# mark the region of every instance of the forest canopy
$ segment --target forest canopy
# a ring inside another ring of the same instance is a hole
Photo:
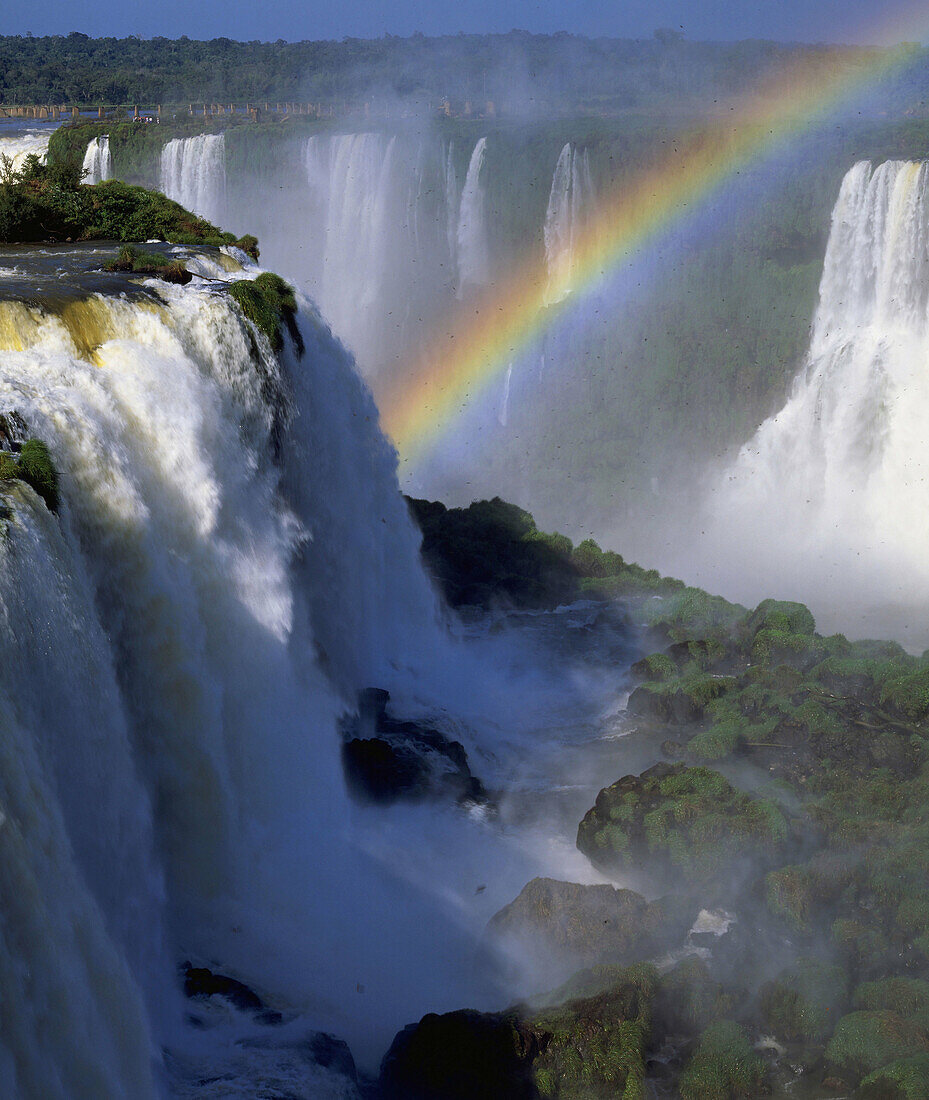
[[[353,103],[363,98],[381,102],[410,97],[436,104],[445,98],[482,104],[491,99],[501,109],[515,112],[607,114],[634,108],[692,110],[711,105],[715,99],[739,94],[765,74],[803,56],[827,65],[853,57],[867,63],[874,50],[836,46],[787,44],[753,40],[734,43],[692,42],[675,33],[659,30],[649,40],[590,39],[568,34],[537,35],[516,31],[503,35],[414,36],[289,43],[236,42],[224,37],[202,42],[189,39],[91,38],[82,34],[42,37],[0,36],[0,103],[129,104],[133,103],[240,102],[274,99]],[[904,46],[910,59],[906,69],[881,90],[882,109],[923,114],[929,95],[929,50]]]

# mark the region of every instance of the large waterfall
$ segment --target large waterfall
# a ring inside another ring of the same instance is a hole
[[[403,369],[422,342],[460,302],[488,285],[495,272],[532,254],[547,258],[552,276],[573,265],[572,249],[593,193],[588,152],[575,143],[540,154],[541,174],[516,162],[525,175],[509,180],[511,150],[479,133],[446,137],[427,129],[401,128],[393,131],[321,132],[280,148],[261,165],[260,178],[236,168],[220,134],[170,140],[162,152],[157,187],[198,213],[241,232],[255,231],[262,242],[263,260],[293,279],[316,301],[336,335],[346,343],[377,392],[380,376]],[[501,213],[500,195],[512,190],[506,216]]]
[[[173,139],[166,144],[161,153],[159,186],[164,194],[217,225],[225,224],[226,204],[225,140],[223,134],[205,134],[185,139]]]
[[[228,1095],[255,1096],[258,1081],[290,1081],[288,1096],[350,1095],[302,1056],[291,1080],[287,1066],[308,1027],[334,1030],[371,1067],[397,1028],[426,1011],[505,999],[497,972],[476,965],[475,944],[488,917],[530,878],[580,858],[553,848],[549,831],[503,839],[485,818],[448,805],[375,810],[349,802],[341,770],[339,723],[365,686],[387,687],[400,714],[428,719],[462,740],[485,778],[521,759],[507,751],[529,729],[579,728],[578,680],[569,668],[507,670],[504,640],[479,653],[451,634],[418,560],[418,539],[395,481],[395,456],[377,429],[377,410],[344,351],[310,305],[300,315],[305,354],[273,354],[223,289],[223,279],[253,276],[242,255],[180,254],[199,277],[185,287],[113,277],[112,290],[101,290],[98,252],[60,248],[0,257],[0,429],[24,420],[30,434],[47,442],[62,476],[62,506],[56,516],[21,482],[4,482],[0,566],[0,868],[5,905],[0,937],[0,1095],[16,1097],[197,1095],[197,1081],[223,1079]],[[272,1045],[235,1022],[201,1032],[185,1026],[176,968],[183,959],[228,969],[289,1010],[295,1021]]]
[[[207,280],[120,298],[80,290],[81,274],[54,275],[23,305],[13,269],[6,268],[0,299],[0,410],[19,412],[32,434],[47,441],[62,474],[64,503],[56,518],[26,486],[7,490],[0,561],[0,857],[5,912],[0,938],[0,1093],[9,1097],[150,1096],[157,1092],[159,1047],[172,1044],[181,1018],[173,972],[180,957],[221,957],[260,984],[290,974],[286,996],[344,1034],[376,1034],[365,1015],[382,1013],[386,1031],[404,1021],[422,929],[403,933],[400,903],[353,847],[338,752],[337,718],[362,686],[415,684],[443,644],[434,597],[418,565],[415,535],[394,481],[392,453],[376,430],[376,411],[341,350],[311,311],[302,322],[308,351],[296,371],[257,347],[237,308]],[[353,992],[362,979],[370,990],[364,1001]]]
[[[791,588],[821,607],[823,602],[874,605],[913,604],[929,594],[929,567],[925,553],[929,530],[929,165],[890,160],[875,169],[868,162],[857,163],[846,175],[836,202],[807,360],[784,407],[760,426],[713,494],[718,529],[729,546],[719,562],[738,560],[740,542],[752,563],[749,575]]]

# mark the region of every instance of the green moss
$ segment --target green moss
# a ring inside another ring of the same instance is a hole
[[[29,484],[42,498],[50,511],[56,512],[60,504],[59,481],[58,474],[45,443],[31,437],[23,445],[17,461],[5,453],[0,461],[0,477],[6,480],[17,478]]]
[[[856,1096],[861,1100],[925,1100],[929,1095],[929,1054],[921,1054],[913,1057],[897,1060],[874,1071],[863,1080]]]
[[[772,982],[766,983],[761,989],[759,999],[759,1012],[766,1027],[781,1040],[813,1041],[823,1039],[831,1032],[848,997],[848,979],[842,967],[828,965],[817,960],[800,958]]]
[[[126,245],[120,250],[117,259],[106,263],[103,268],[108,271],[130,271],[134,273],[152,275],[173,283],[184,285],[193,278],[180,261],[172,257],[150,252],[139,252],[133,245]]]
[[[753,638],[762,630],[775,631],[785,635],[803,635],[812,636],[815,631],[815,621],[813,615],[805,605],[799,603],[766,599],[757,606],[748,618],[747,630]]]
[[[853,1003],[856,1008],[864,1010],[887,1010],[929,1031],[929,983],[923,980],[905,977],[895,977],[876,981],[863,983],[856,988],[853,998]]]
[[[296,322],[297,304],[293,288],[278,276],[271,273],[262,273],[253,280],[242,280],[231,283],[228,288],[231,295],[239,305],[248,320],[266,336],[273,350],[280,351],[283,346],[283,329],[287,328],[299,353],[303,352],[303,343]]]
[[[929,1052],[929,1042],[921,1028],[889,1011],[856,1011],[843,1017],[839,1022],[824,1052],[828,1060],[859,1078],[889,1063]]]
[[[680,1094],[683,1100],[730,1100],[759,1097],[764,1089],[764,1063],[754,1050],[744,1030],[732,1021],[720,1021],[711,1025],[704,1033],[697,1049],[682,1073],[679,1085]]]
[[[775,857],[789,830],[782,811],[771,802],[752,798],[736,790],[722,775],[707,768],[661,765],[636,777],[628,777],[600,792],[595,807],[585,816],[578,831],[578,845],[594,862],[605,867],[624,869],[636,865],[648,867],[660,875],[673,871],[697,882],[729,870],[732,861],[744,855],[765,863]]]
[[[673,641],[682,641],[695,638],[730,637],[747,613],[745,608],[696,588],[685,588],[660,601],[646,610],[646,620],[651,627],[664,629]]]
[[[693,1035],[699,1034],[715,1021],[727,1016],[734,1010],[736,996],[712,977],[706,963],[698,957],[689,956],[669,970],[661,974],[654,1009],[663,1031],[674,1034]]]
[[[918,721],[925,719],[929,713],[929,661],[909,674],[889,678],[883,683],[881,693],[881,703],[894,709],[909,718]]]
[[[746,723],[739,718],[715,723],[688,742],[688,750],[696,759],[706,762],[713,762],[724,758],[737,751],[746,736]]]

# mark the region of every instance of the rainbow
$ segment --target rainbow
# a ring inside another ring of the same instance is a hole
[[[812,124],[854,92],[908,62],[908,50],[904,47],[893,49],[828,50],[797,62],[693,133],[681,137],[663,157],[599,205],[575,248],[571,270],[554,274],[555,284],[543,260],[528,262],[452,318],[443,332],[433,337],[400,378],[378,395],[383,427],[396,446],[402,463],[411,462],[455,421],[456,417],[526,346],[557,319],[573,295],[589,289],[640,253],[643,247],[698,205],[753,159]]]

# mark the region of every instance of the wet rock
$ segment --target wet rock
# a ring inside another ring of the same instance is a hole
[[[486,793],[479,779],[472,775],[464,747],[435,729],[414,722],[397,720],[386,713],[390,694],[383,689],[369,688],[359,693],[357,714],[343,720],[342,763],[349,791],[360,800],[387,804],[402,799],[450,798],[459,802],[487,802]]]
[[[543,981],[560,980],[561,974],[600,964],[619,965],[651,957],[681,943],[697,912],[697,904],[685,898],[666,898],[651,902],[632,890],[615,888],[611,885],[582,885],[545,878],[536,878],[528,883],[515,900],[497,913],[487,925],[490,934],[529,956],[541,973]]]
[[[440,1015],[431,1014],[398,1034],[382,1064],[380,1084],[384,1096],[394,1100],[504,1100],[529,1100],[541,1096],[602,1097],[642,1095],[634,1088],[644,1080],[649,1011],[657,976],[653,967],[606,968],[576,976],[578,980],[555,995],[556,1005],[534,1010],[525,1005],[494,1015],[467,1010]]]
[[[193,967],[189,963],[185,963],[183,968],[184,972],[184,994],[190,998],[208,997],[216,995],[222,996],[238,1008],[245,1011],[260,1012],[265,1011],[266,1007],[262,1001],[249,987],[235,979],[225,975],[217,974],[206,968]]]

